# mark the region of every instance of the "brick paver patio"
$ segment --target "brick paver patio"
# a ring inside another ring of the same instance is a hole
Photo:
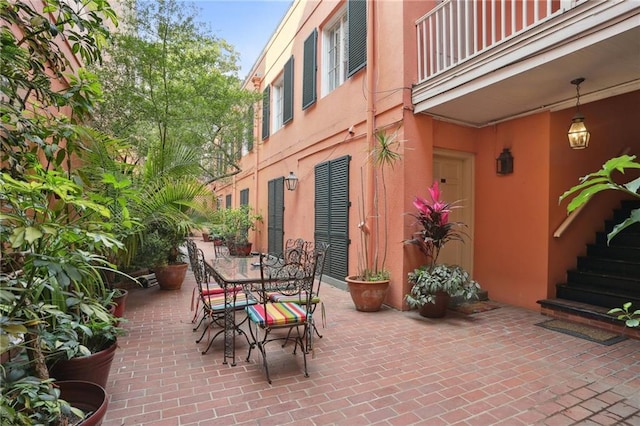
[[[156,287],[131,289],[127,303],[127,336],[121,337],[106,391],[110,394],[110,406],[103,425],[221,425],[244,424],[275,425],[369,425],[640,425],[640,340],[626,340],[609,347],[535,326],[546,318],[538,312],[510,306],[468,316],[450,311],[445,319],[425,319],[415,313],[385,309],[376,313],[357,313],[346,291],[323,284],[321,291],[327,314],[326,328],[318,327],[325,337],[315,340],[315,358],[309,357],[309,379],[303,376],[301,355],[291,355],[291,345],[282,350],[276,342],[267,347],[273,386],[267,383],[257,350],[246,363],[247,343],[239,336],[237,366],[222,365],[222,339],[205,355],[200,354],[208,342],[194,343],[199,334],[192,331],[190,304],[195,281],[190,271],[181,291],[163,292]],[[213,244],[198,242],[209,254],[213,257]]]

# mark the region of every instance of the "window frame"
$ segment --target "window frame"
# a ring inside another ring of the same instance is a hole
[[[273,133],[275,133],[284,126],[283,117],[284,119],[284,75],[280,74],[271,84],[271,113],[272,120],[271,124]]]
[[[322,31],[322,52],[323,56],[322,77],[322,96],[326,96],[342,85],[347,80],[348,64],[348,19],[347,8],[343,6],[335,15],[332,20],[325,25]],[[339,40],[338,47],[340,50],[336,55],[332,55],[332,51],[336,44],[334,43],[336,32],[338,32]],[[331,72],[337,69],[336,77],[332,79]],[[331,66],[337,55],[339,58],[335,66]]]

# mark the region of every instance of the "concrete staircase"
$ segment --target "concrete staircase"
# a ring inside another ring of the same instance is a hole
[[[587,324],[623,334],[640,339],[640,328],[634,329],[625,328],[624,323],[607,314],[608,310],[614,307],[620,307],[627,302],[632,302],[633,309],[640,309],[640,223],[628,228],[618,235],[607,246],[607,235],[614,225],[628,217],[631,211],[640,207],[640,201],[623,201],[620,208],[616,209],[612,219],[605,222],[605,230],[596,234],[595,243],[587,245],[587,256],[579,256],[576,269],[567,271],[567,281],[556,285],[556,298],[537,301],[542,306],[542,313],[549,316]]]

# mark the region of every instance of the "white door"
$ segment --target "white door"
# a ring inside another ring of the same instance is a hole
[[[473,187],[472,183],[473,169],[473,156],[470,155],[439,150],[434,153],[433,167],[434,173],[434,181],[438,181],[441,193],[441,199],[460,207],[452,209],[449,217],[449,221],[461,222],[467,225],[457,229],[465,234],[464,243],[457,241],[451,241],[443,247],[438,258],[438,263],[459,264],[472,274],[473,270]]]

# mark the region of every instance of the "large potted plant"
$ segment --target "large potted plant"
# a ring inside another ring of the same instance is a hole
[[[125,331],[117,326],[119,319],[109,313],[105,306],[79,294],[67,301],[69,307],[68,312],[61,312],[54,314],[50,320],[51,326],[41,330],[41,344],[45,352],[50,375],[58,380],[82,380],[98,384],[106,388],[112,362],[117,348],[117,337]]]
[[[75,414],[86,424],[97,424],[106,409],[107,395],[98,384],[89,387],[100,390],[97,407],[86,407],[95,414],[89,416],[72,407],[78,401],[62,401],[68,394],[70,400],[75,398],[59,387],[47,369],[45,333],[56,333],[55,321],[63,316],[76,314],[76,299],[100,307],[73,318],[79,331],[101,311],[110,321],[112,316],[104,307],[106,289],[100,273],[113,267],[103,254],[123,247],[109,230],[114,223],[127,221],[113,218],[92,185],[79,171],[86,143],[100,135],[82,124],[91,112],[102,92],[94,75],[77,66],[78,62],[88,65],[101,58],[100,47],[108,36],[110,24],[117,24],[115,12],[107,2],[89,0],[85,2],[52,0],[42,3],[17,0],[2,4],[3,47],[0,51],[0,73],[3,77],[0,111],[0,259],[2,270],[0,277],[0,353],[10,353],[17,347],[23,349],[19,355],[2,364],[0,382],[0,411],[4,424],[68,424],[68,415]],[[69,49],[62,49],[60,43],[68,44]]]
[[[185,278],[188,267],[188,265],[184,260],[180,248],[183,240],[186,241],[186,235],[181,239],[175,229],[160,223],[157,223],[149,227],[142,244],[134,260],[135,264],[148,266],[155,273],[160,288],[164,290],[176,290],[180,289]]]
[[[56,171],[43,169],[39,164],[30,164],[31,174],[16,180],[6,173],[0,174],[0,202],[2,207],[0,240],[4,259],[6,254],[20,253],[19,262],[3,265],[0,283],[3,296],[0,302],[0,313],[3,326],[0,332],[0,352],[6,352],[16,346],[24,347],[23,355],[3,366],[8,378],[15,384],[14,378],[33,391],[23,395],[26,406],[11,407],[21,417],[21,408],[28,409],[27,396],[37,399],[55,391],[51,380],[61,378],[51,368],[53,359],[68,359],[100,352],[110,345],[115,351],[116,327],[117,320],[107,309],[108,291],[104,284],[102,272],[112,267],[103,256],[93,254],[121,244],[108,233],[108,213],[104,206],[92,201],[92,193]],[[61,411],[65,404],[51,399],[51,412]],[[27,414],[29,418],[48,417],[51,413],[38,411]],[[98,386],[105,386],[108,369],[106,375]],[[93,363],[88,371],[95,371],[97,367]],[[107,362],[109,367],[113,356],[112,352]],[[105,327],[93,327],[101,322]],[[6,392],[17,391],[13,387]]]
[[[373,192],[370,205],[372,209],[368,215],[364,201],[364,187],[361,188],[361,201],[359,210],[360,218],[360,242],[358,256],[358,269],[356,273],[345,277],[355,309],[362,312],[374,312],[380,310],[387,294],[390,283],[390,275],[386,267],[386,260],[388,244],[387,191],[384,171],[387,166],[393,167],[395,161],[401,158],[399,153],[395,150],[399,143],[396,132],[390,135],[382,131],[375,133],[374,147],[370,150],[368,161],[372,178]]]
[[[419,309],[421,315],[428,317],[444,317],[451,296],[462,296],[467,299],[475,297],[480,287],[460,265],[437,264],[439,254],[444,245],[452,241],[464,242],[463,223],[449,221],[449,216],[452,208],[460,207],[453,203],[448,203],[442,200],[437,181],[428,189],[431,201],[417,196],[413,202],[418,212],[410,214],[416,219],[417,230],[404,243],[417,246],[428,262],[408,274],[409,281],[412,285],[411,291],[405,297],[409,306]]]
[[[257,223],[262,221],[262,216],[254,211],[252,206],[244,205],[237,208],[231,208],[223,209],[218,211],[221,222],[219,226],[220,232],[227,246],[230,255],[235,256],[248,256],[251,252],[252,244],[249,240],[248,235],[250,230],[255,230],[257,227]]]

